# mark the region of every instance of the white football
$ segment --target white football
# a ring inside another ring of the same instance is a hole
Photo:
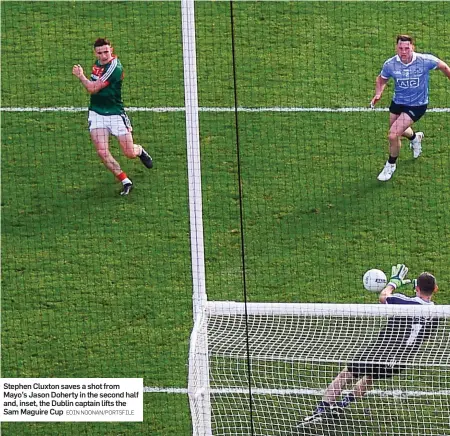
[[[363,284],[365,289],[371,292],[380,292],[386,287],[387,283],[387,278],[384,272],[378,269],[370,269],[364,274],[363,279]]]

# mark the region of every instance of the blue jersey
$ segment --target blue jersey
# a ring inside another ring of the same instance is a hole
[[[389,59],[385,62],[381,71],[380,76],[385,79],[393,78],[395,85],[393,100],[396,104],[411,106],[420,106],[428,104],[428,93],[429,71],[435,69],[440,61],[437,57],[429,54],[413,53],[412,61],[408,64],[404,64],[397,55]]]

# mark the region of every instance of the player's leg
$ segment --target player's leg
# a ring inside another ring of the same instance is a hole
[[[392,176],[396,169],[396,162],[400,152],[401,144],[401,138],[407,129],[409,129],[414,122],[409,115],[403,112],[400,114],[390,112],[390,127],[388,136],[389,144],[389,158],[380,174],[378,176],[378,180],[383,181],[389,180]]]
[[[118,136],[118,140],[124,153],[128,158],[133,159],[139,157],[142,163],[149,169],[153,167],[153,162],[151,157],[142,146],[134,143],[131,132],[124,135]]]
[[[399,154],[401,146],[401,138],[405,133],[407,131],[412,131],[411,126],[414,122],[408,114],[404,112],[398,116],[394,114],[391,114],[391,123],[388,137],[389,141],[389,150],[390,156],[397,158]]]
[[[324,419],[337,417],[343,408],[335,406],[336,398],[340,395],[347,384],[354,379],[354,375],[346,368],[338,374],[338,375],[330,384],[327,388],[321,400],[312,414],[306,417],[301,424],[299,424],[300,427],[314,423],[320,422]]]
[[[153,164],[152,158],[142,146],[134,143],[132,135],[132,128],[131,123],[127,115],[125,113],[119,116],[114,116],[114,124],[112,127],[112,131],[113,135],[117,137],[121,147],[126,157],[132,159],[139,157],[142,163],[148,168],[152,168]]]
[[[403,134],[410,142],[410,147],[413,153],[414,159],[418,158],[422,152],[422,141],[424,137],[424,132],[415,132],[410,126]],[[412,118],[413,122],[417,122],[425,113],[427,109],[427,104],[422,106],[406,107],[405,112]]]
[[[422,151],[422,140],[424,137],[424,132],[416,132],[412,129],[412,124],[403,132],[402,136],[410,140],[410,147],[413,152],[413,157],[416,159],[421,155]],[[405,106],[402,108],[402,112],[406,113],[412,120],[413,123],[417,122],[425,113],[427,108],[427,104],[422,106],[417,106],[413,107],[409,106]]]
[[[355,385],[352,390],[342,398],[342,400],[336,403],[336,407],[342,410],[354,402],[364,397],[367,392],[373,385],[374,379],[386,379],[392,377],[401,373],[406,368],[402,365],[397,365],[393,367],[381,364],[371,364],[366,367],[366,371],[370,372],[370,374],[364,375]]]
[[[381,181],[385,181],[389,180],[392,176],[396,169],[396,161],[398,154],[396,156],[392,156],[389,152],[388,162],[387,160],[382,170],[378,175],[377,179]],[[399,117],[401,113],[401,109],[394,103],[392,102],[390,109],[389,125],[391,129],[391,127]]]
[[[413,122],[417,122],[425,113],[427,108],[427,104],[422,106],[403,106],[402,111],[408,115],[413,121]],[[421,133],[423,136],[423,132],[419,132],[415,133],[411,125],[403,132],[402,136],[410,140],[410,141],[414,141],[417,135],[417,134]]]
[[[93,111],[89,111],[88,121],[90,134],[93,143],[94,143],[98,155],[106,167],[122,182],[123,188],[121,195],[127,195],[130,191],[132,187],[132,182],[122,170],[119,164],[110,153],[109,148],[109,137],[111,133],[111,116],[103,116]]]
[[[416,137],[416,133],[414,131],[412,127],[408,127],[403,133],[402,136],[410,140],[410,142],[414,138]]]
[[[343,396],[342,400],[336,403],[336,406],[342,409],[348,406],[352,403],[359,399],[361,399],[372,386],[373,384],[373,376],[366,375],[360,379],[353,388],[351,392]]]
[[[127,158],[132,159],[134,159],[140,155],[142,148],[140,145],[134,144],[133,139],[131,132],[127,132],[126,134],[123,134],[117,137],[118,140],[123,152]]]
[[[356,398],[362,398],[366,393],[373,385],[373,379],[372,377],[367,375],[360,379],[355,386],[353,390],[353,393]]]
[[[112,155],[109,150],[109,133],[108,129],[102,128],[98,128],[90,131],[90,135],[92,140],[96,148],[97,154],[100,158],[106,167],[117,177],[121,173],[121,169],[119,164]]]
[[[336,378],[332,381],[325,391],[322,401],[328,404],[332,404],[335,403],[336,399],[340,395],[347,384],[354,378],[352,373],[346,368],[340,372]]]
[[[121,195],[128,195],[132,188],[132,182],[122,170],[119,164],[112,155],[109,150],[109,130],[104,128],[97,128],[90,131],[91,138],[96,148],[97,153],[100,158],[104,164],[115,176],[123,185],[123,190],[121,191]]]

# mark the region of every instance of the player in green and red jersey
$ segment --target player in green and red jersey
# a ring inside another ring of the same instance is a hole
[[[94,42],[94,52],[97,60],[92,68],[91,80],[87,79],[80,65],[74,65],[72,72],[78,78],[86,89],[91,95],[88,121],[91,138],[104,165],[122,182],[123,188],[120,195],[128,195],[133,187],[133,183],[122,170],[119,164],[109,152],[109,136],[113,135],[117,138],[125,156],[131,159],[138,157],[147,168],[152,168],[153,164],[152,159],[141,145],[134,144],[132,134],[132,126],[124,110],[121,94],[123,75],[123,68],[119,60],[113,53],[113,48],[107,39],[99,38]]]

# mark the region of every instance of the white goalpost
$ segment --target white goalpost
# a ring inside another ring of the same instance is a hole
[[[194,323],[198,323],[203,317],[203,309],[206,305],[207,300],[205,276],[202,206],[201,168],[199,122],[199,112],[197,82],[195,27],[195,13],[194,0],[181,0],[184,80],[186,125],[188,180],[190,223],[191,264],[193,291],[193,313]],[[191,345],[189,355],[188,395],[190,401],[194,435],[211,435],[211,407],[209,387],[209,368],[207,335],[199,334],[195,327],[191,336]]]
[[[378,305],[247,303],[223,302],[208,302],[196,321],[191,340],[189,368],[189,391],[194,435],[281,435],[304,434],[361,435],[412,435],[448,435],[450,428],[450,306]],[[327,420],[307,427],[299,425],[304,417],[313,411],[328,384],[362,350],[374,342],[379,332],[393,317],[412,321],[419,319],[436,321],[436,329],[416,352],[404,355],[395,363],[393,355],[385,364],[402,364],[403,371],[395,377],[377,380],[364,398],[351,405],[338,420]]]

